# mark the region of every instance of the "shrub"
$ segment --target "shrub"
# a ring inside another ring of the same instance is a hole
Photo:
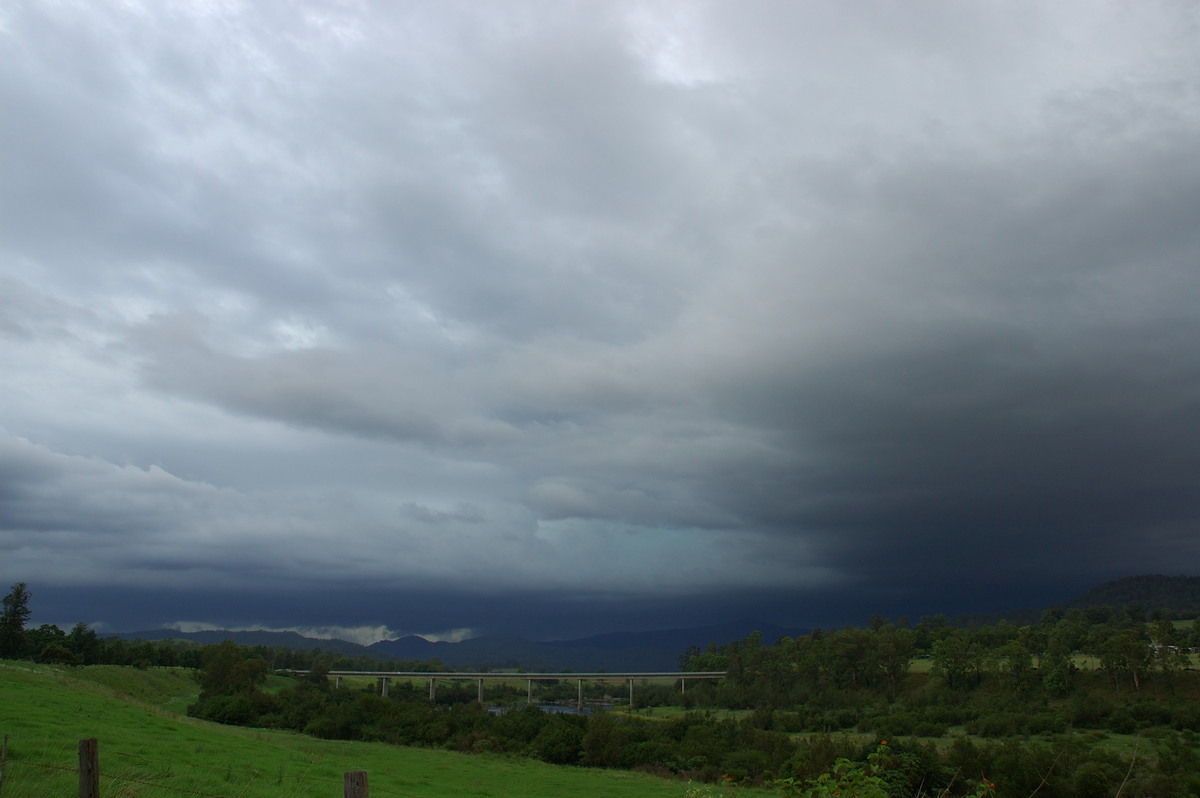
[[[1070,720],[1072,725],[1083,728],[1101,728],[1106,727],[1106,721],[1113,711],[1113,707],[1111,702],[1089,693],[1080,693],[1073,697],[1070,708]]]
[[[52,643],[43,648],[38,657],[39,662],[47,664],[53,664],[76,665],[81,664],[81,658],[79,657],[64,645],[57,643]]]
[[[1124,707],[1120,707],[1109,715],[1107,723],[1107,728],[1115,733],[1122,734],[1130,734],[1137,730],[1137,724],[1135,720],[1128,709]]]
[[[947,731],[947,726],[922,721],[913,726],[912,735],[918,737],[944,737]]]
[[[230,696],[214,696],[201,703],[197,717],[207,720],[234,725],[249,725],[257,719],[258,715],[251,701],[245,695],[234,695]]]
[[[570,722],[561,715],[554,715],[541,729],[530,745],[530,752],[540,760],[554,764],[578,764],[580,760],[585,732],[579,725]]]

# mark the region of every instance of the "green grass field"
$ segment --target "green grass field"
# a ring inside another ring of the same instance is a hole
[[[399,747],[382,744],[323,741],[296,734],[222,726],[181,716],[198,689],[188,672],[172,669],[139,670],[106,666],[67,669],[0,660],[0,736],[8,735],[8,756],[0,788],[2,798],[28,798],[77,794],[78,740],[96,736],[99,741],[102,796],[161,798],[195,795],[246,798],[333,798],[342,796],[345,771],[367,770],[372,796],[432,798],[455,796],[610,796],[683,798],[687,784],[632,772],[549,766],[532,760]],[[738,789],[739,796],[769,795],[764,791]]]

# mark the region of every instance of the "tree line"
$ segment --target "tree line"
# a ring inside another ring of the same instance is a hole
[[[601,711],[585,716],[556,714],[525,706],[524,689],[490,687],[493,712],[479,707],[473,684],[446,685],[431,703],[423,685],[395,684],[386,698],[373,685],[358,689],[332,687],[322,664],[278,690],[263,690],[270,670],[266,661],[229,643],[208,650],[203,693],[189,713],[227,723],[288,729],[323,737],[529,756],[557,764],[639,769],[679,778],[776,786],[802,794],[838,771],[873,779],[879,795],[906,798],[917,795],[1091,798],[1119,794],[1132,798],[1200,795],[1200,762],[1195,731],[1200,722],[1200,673],[1192,669],[1187,649],[1197,636],[1196,623],[1182,629],[1163,618],[1149,624],[1114,611],[1048,613],[1041,623],[1019,627],[1005,622],[966,630],[926,618],[912,628],[877,619],[865,628],[826,630],[768,645],[758,633],[730,644],[686,651],[681,658],[686,670],[727,670],[725,680],[690,685],[684,695],[668,687],[639,689],[639,703],[663,715]],[[1137,733],[1142,737],[1133,756],[1103,744],[1113,735]],[[572,698],[574,686],[564,686],[563,697]]]
[[[780,640],[768,647],[757,634],[723,646],[710,645],[704,652],[692,647],[680,658],[683,671],[723,670],[729,673],[707,699],[725,707],[774,710],[802,707],[812,716],[824,709],[834,713],[809,722],[844,729],[849,715],[859,718],[873,710],[919,707],[931,696],[953,696],[958,707],[970,707],[972,698],[1002,693],[1011,701],[1058,707],[1100,696],[1125,708],[1150,703],[1173,716],[1180,728],[1197,726],[1200,720],[1189,697],[1197,679],[1190,657],[1200,646],[1200,620],[1181,626],[1163,617],[1147,623],[1125,613],[1102,607],[1091,610],[1048,611],[1040,624],[1019,626],[1004,622],[972,629],[953,628],[940,617],[923,619],[913,628],[877,619],[865,628],[850,627]],[[936,713],[929,713],[923,736],[937,736]],[[692,700],[701,701],[706,693],[694,690]],[[940,726],[957,725],[957,715]]]
[[[13,585],[5,596],[0,614],[0,658],[21,659],[49,664],[76,665],[111,665],[141,667],[179,667],[201,670],[207,646],[183,639],[145,640],[128,640],[115,636],[102,636],[84,622],[76,623],[68,632],[53,623],[29,628],[31,592],[24,581]],[[320,649],[303,650],[266,646],[241,647],[250,658],[262,658],[271,670],[280,669],[308,670],[318,660],[337,670],[447,671],[451,669],[438,661],[382,660],[366,656],[350,656]]]
[[[907,798],[918,795],[1071,798],[1120,795],[1129,798],[1200,795],[1200,672],[1194,669],[1192,651],[1200,641],[1200,627],[1124,608],[1101,607],[1049,611],[1037,622],[1018,625],[1003,621],[965,630],[936,615],[913,624],[876,617],[866,626],[824,630],[768,643],[758,633],[732,643],[685,650],[680,659],[683,670],[729,672],[723,681],[689,684],[685,695],[669,687],[639,687],[640,714],[601,710],[585,716],[553,713],[525,705],[525,689],[490,687],[491,712],[479,706],[473,683],[445,683],[431,702],[423,685],[395,683],[386,698],[373,687],[335,687],[328,670],[450,670],[439,663],[358,661],[332,653],[178,641],[134,642],[99,637],[82,623],[65,633],[53,627],[27,628],[29,594],[23,582],[8,593],[0,617],[0,654],[73,664],[169,665],[195,668],[201,692],[188,714],[220,722],[291,730],[325,738],[365,740],[532,757],[556,764],[638,769],[682,779],[777,786],[786,793],[804,794],[833,785],[869,784],[873,795]],[[549,698],[574,699],[575,683],[547,687]],[[1110,744],[1115,735],[1139,735],[1132,754]],[[306,676],[280,676],[280,668],[309,670]],[[593,698],[603,698],[605,686],[589,686]]]

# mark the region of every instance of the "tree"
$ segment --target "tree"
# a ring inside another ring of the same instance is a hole
[[[582,736],[580,742],[583,764],[593,767],[621,767],[628,742],[627,730],[617,726],[612,716],[604,711],[588,716],[586,732]]]
[[[893,627],[889,625],[878,630],[875,635],[875,649],[872,656],[872,663],[877,671],[883,675],[889,699],[895,701],[900,682],[907,673],[910,661],[915,651],[915,635],[908,629]]]
[[[66,639],[66,646],[86,665],[96,664],[100,661],[101,651],[101,643],[95,631],[90,628],[88,624],[79,622],[72,629]]]
[[[836,632],[829,637],[825,649],[827,663],[838,685],[842,687],[858,688],[869,686],[870,682],[872,664],[870,658],[875,642],[873,634],[869,631],[852,627],[847,627]]]
[[[1152,660],[1154,665],[1161,672],[1169,687],[1174,690],[1174,677],[1176,673],[1186,670],[1190,666],[1190,661],[1187,655],[1179,646],[1179,636],[1171,621],[1162,619],[1153,622],[1150,627],[1150,633],[1152,644]]]
[[[1130,678],[1135,691],[1140,691],[1141,677],[1148,669],[1151,663],[1151,648],[1137,628],[1121,629],[1101,645],[1099,652],[1101,667],[1112,675],[1115,687],[1119,685],[1119,676],[1126,675]]]
[[[229,640],[224,640],[221,644],[209,647],[204,653],[204,667],[199,677],[203,697],[219,696],[246,695],[253,694],[261,684],[266,681],[268,666],[266,660],[259,658],[246,659],[235,645]]]
[[[35,629],[25,629],[23,646],[26,657],[40,660],[43,650],[52,645],[64,645],[66,636],[62,629],[52,624],[43,624]]]
[[[934,643],[931,650],[932,672],[937,676],[941,677],[948,687],[955,689],[966,687],[967,677],[974,673],[977,677],[980,667],[980,652],[971,642],[968,634],[961,630],[954,630],[950,634]]]
[[[38,656],[38,661],[47,664],[80,665],[80,659],[64,645],[60,643],[52,643],[42,648]]]
[[[543,725],[530,744],[530,749],[537,758],[553,764],[571,765],[579,763],[585,732],[579,724],[559,715],[555,715]]]
[[[2,600],[3,609],[0,613],[0,657],[9,658],[16,658],[24,655],[25,639],[25,625],[31,614],[29,607],[30,594],[23,581],[13,585],[10,591]]]
[[[304,678],[304,681],[322,692],[328,692],[330,688],[329,682],[329,678],[330,669],[325,659],[321,655],[314,658],[308,673]]]
[[[995,662],[1002,679],[1006,681],[1010,679],[1012,686],[1019,690],[1026,684],[1032,671],[1032,655],[1019,639],[1013,639],[1000,646],[995,652]]]

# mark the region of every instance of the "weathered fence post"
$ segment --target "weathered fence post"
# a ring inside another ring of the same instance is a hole
[[[79,798],[99,798],[98,738],[90,738],[79,741]]]
[[[6,733],[3,738],[3,746],[0,750],[0,787],[2,787],[4,771],[7,759],[8,741],[9,737]]]
[[[369,798],[368,776],[366,771],[344,772],[344,798]]]

